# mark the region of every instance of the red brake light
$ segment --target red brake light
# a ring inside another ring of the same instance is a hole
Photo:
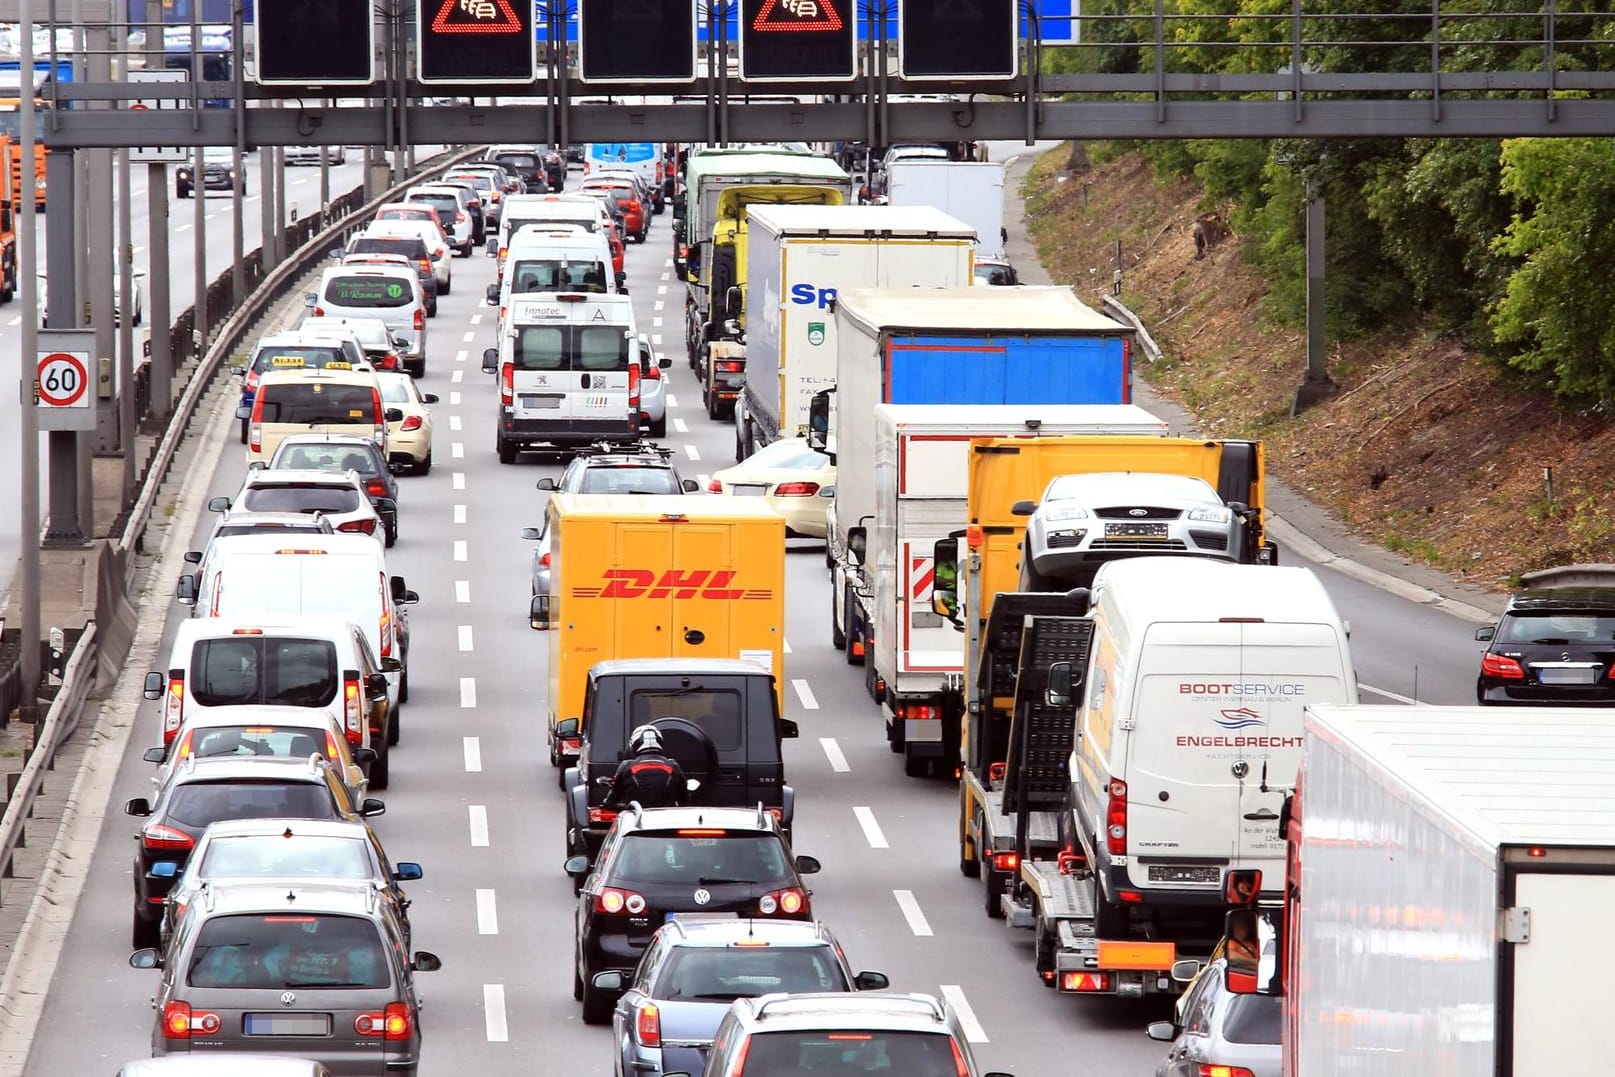
[[[1018,870],[1019,858],[1017,852],[998,852],[993,855],[993,869],[1001,872],[1012,872]]]
[[[386,484],[380,477],[368,479],[365,486],[367,494],[371,496],[384,497],[387,493]]]
[[[501,368],[501,378],[500,383],[501,403],[505,405],[513,404],[513,363],[504,363]]]
[[[249,391],[256,391],[260,376],[259,370],[253,369],[249,369],[244,380],[244,388]]]
[[[462,211],[457,210],[455,217],[456,223],[464,223],[466,220],[466,214]]]
[[[1253,1077],[1252,1071],[1245,1067],[1217,1064],[1199,1063],[1196,1072],[1196,1077]]]
[[[639,409],[640,397],[640,372],[637,364],[631,363],[628,368],[628,381],[629,405],[633,412],[637,413]]]
[[[362,709],[362,695],[360,683],[357,675],[344,677],[344,735],[350,745],[359,746],[363,739],[363,730],[361,725]]]
[[[646,1047],[660,1047],[659,1009],[654,1003],[646,1002],[639,1007],[636,1023],[636,1033],[640,1045]]]
[[[164,824],[153,823],[144,828],[141,833],[141,843],[148,850],[189,850],[194,847],[194,838],[182,831]]]
[[[660,370],[658,365],[652,364],[647,368],[642,376],[646,380],[661,380]]]
[[[551,563],[551,553],[547,551],[540,556],[539,561],[539,565],[542,567],[549,567]]]
[[[647,906],[646,899],[636,892],[608,887],[601,890],[595,897],[595,912],[613,915],[625,913],[636,916],[644,912]]]
[[[400,1001],[386,1004],[384,1011],[362,1013],[355,1018],[354,1025],[355,1033],[361,1036],[380,1037],[390,1041],[406,1040],[410,1037],[412,1021],[408,1006]]]
[[[417,415],[410,415],[405,417],[400,428],[403,431],[409,431],[421,429],[423,425],[423,420],[421,416]]]
[[[413,329],[418,332],[424,330],[425,313],[423,307],[417,306],[414,311],[413,318]]]
[[[183,713],[184,677],[176,672],[171,672],[168,682],[168,689],[164,704],[163,738],[165,746],[172,741],[180,727]]]
[[[218,1013],[202,1010],[192,1010],[187,1002],[171,1001],[165,1005],[163,1013],[163,1034],[165,1039],[189,1039],[193,1032],[202,1035],[215,1035],[223,1025]]]
[[[1506,656],[1490,653],[1485,653],[1482,659],[1481,668],[1482,674],[1507,680],[1523,680],[1525,676],[1523,669],[1518,661]]]
[[[618,814],[615,810],[600,808],[589,808],[589,823],[594,824],[609,824],[614,821]],[[575,746],[575,742],[567,741],[563,739],[563,743],[570,749]]]
[[[950,1037],[949,1042],[951,1048],[956,1077],[970,1077],[969,1068],[957,1041]]]
[[[742,362],[737,360],[719,360],[714,363],[715,368],[718,372],[735,373],[740,372],[743,368]]]
[[[361,533],[374,536],[376,523],[376,518],[372,517],[366,519],[350,521],[343,523],[337,527],[337,531],[347,533]]]
[[[765,916],[777,916],[796,917],[804,914],[808,906],[807,898],[804,892],[794,887],[770,892],[762,896],[758,901],[759,912]]]
[[[1114,856],[1127,855],[1127,784],[1120,779],[1112,778],[1107,788],[1108,796],[1106,838],[1108,852]]]
[[[709,481],[707,488],[709,493],[718,494],[723,494],[723,489],[720,480],[714,478]]]
[[[326,316],[321,306],[315,306],[312,312],[313,316]]]
[[[773,492],[776,496],[813,496],[819,491],[819,484],[812,482],[789,482],[776,485]]]

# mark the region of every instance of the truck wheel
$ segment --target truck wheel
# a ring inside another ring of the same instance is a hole
[[[1006,880],[998,873],[994,871],[984,872],[985,888],[984,910],[990,919],[1004,919],[1004,913],[1001,902],[1002,895],[1005,891]]]
[[[900,722],[895,720],[887,726],[886,734],[890,749],[893,753],[900,753],[905,751],[906,740],[903,727]]]
[[[1035,968],[1044,986],[1052,989],[1056,987],[1055,938],[1052,931],[1039,926],[1036,930],[1035,953]]]
[[[844,590],[843,606],[844,620],[844,630],[847,642],[846,651],[846,661],[848,665],[858,666],[864,664],[865,656],[855,653],[856,646],[865,644],[863,632],[854,608],[851,588],[849,584]]]
[[[830,617],[832,646],[839,650],[844,650],[847,645],[847,640],[841,625],[837,621],[834,605],[834,600],[832,594]]]
[[[710,420],[716,420],[720,418],[721,411],[720,404],[716,392],[709,389],[703,392],[703,396],[707,414]]]
[[[650,424],[649,432],[651,437],[656,438],[665,438],[667,433],[667,419],[664,412],[663,418]]]
[[[247,444],[248,440],[248,435],[249,419],[241,419],[240,430],[240,444]]]

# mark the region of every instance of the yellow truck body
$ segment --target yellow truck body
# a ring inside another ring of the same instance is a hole
[[[551,529],[549,724],[575,717],[586,730],[583,706],[589,668],[603,660],[644,658],[741,659],[754,661],[774,674],[777,701],[783,714],[785,521],[761,499],[676,496],[554,494],[549,501],[547,528]],[[559,755],[576,755],[577,744],[561,743]]]

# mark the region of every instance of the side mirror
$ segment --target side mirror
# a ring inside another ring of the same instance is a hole
[[[421,865],[414,862],[399,862],[394,865],[392,875],[393,881],[404,882],[420,880],[424,875]]]
[[[816,874],[822,870],[822,865],[815,857],[804,855],[799,855],[794,858],[794,865],[799,875]]]
[[[360,815],[366,818],[376,817],[385,814],[386,807],[384,802],[376,798],[365,798],[360,807]]]
[[[1073,663],[1063,661],[1054,663],[1048,668],[1046,694],[1046,702],[1049,707],[1064,708],[1070,707],[1074,700],[1074,689],[1076,682]]]
[[[411,345],[411,341],[407,338],[400,336],[392,336],[392,343],[394,348],[407,350]]]
[[[197,577],[195,573],[181,575],[178,580],[176,588],[176,600],[183,605],[195,605],[197,595]]]
[[[779,718],[779,727],[781,739],[792,739],[799,738],[799,725],[794,719],[784,718]]]
[[[741,289],[737,286],[730,286],[725,290],[724,308],[728,316],[732,318],[738,318],[742,313],[742,296]]]
[[[442,964],[441,960],[436,954],[425,951],[417,951],[414,955],[412,965],[415,972],[434,972],[441,970]]]
[[[166,761],[167,753],[166,747],[157,746],[145,750],[142,755],[143,761],[155,764],[161,764]]]
[[[955,537],[936,541],[933,548],[933,583],[931,599],[932,611],[956,624],[960,624],[958,585],[958,541]]]
[[[1262,880],[1262,872],[1258,869],[1237,869],[1228,871],[1224,879],[1223,896],[1226,904],[1237,907],[1247,907],[1253,905],[1259,896]]]
[[[485,305],[494,306],[498,304],[500,293],[500,286],[497,284],[489,284],[485,292]]]
[[[615,274],[615,283],[620,287],[626,286],[627,276],[626,271],[617,271]]]
[[[183,556],[183,560],[189,564],[199,564],[203,556],[203,551],[186,551]]]
[[[152,671],[145,675],[143,687],[143,697],[149,700],[155,700],[161,698],[165,684],[164,675],[158,671]]]
[[[494,348],[484,349],[482,358],[481,369],[483,373],[492,374],[497,373],[498,367],[498,350]]]
[[[1185,959],[1174,962],[1170,970],[1170,977],[1175,983],[1187,985],[1197,975],[1201,967],[1200,961],[1192,959]]]
[[[671,356],[663,354],[658,358],[657,365],[659,369],[670,369],[673,361]]]
[[[530,603],[530,627],[535,630],[544,630],[548,628],[551,620],[550,611],[550,596],[545,594],[533,596]]]
[[[609,993],[622,993],[626,988],[626,976],[621,970],[611,970],[594,974],[591,980],[591,985],[597,990]]]
[[[126,802],[124,809],[126,814],[137,817],[146,817],[152,815],[152,809],[149,801],[145,798],[133,798]]]
[[[235,417],[239,419],[250,419],[252,409],[244,405],[236,408],[235,413]],[[244,369],[240,374],[244,377],[246,372]]]
[[[423,402],[429,405],[439,403],[440,399],[439,395],[434,393],[425,393],[422,398]]]
[[[390,596],[394,602],[402,602],[407,591],[406,583],[403,577],[395,575],[389,578]]]
[[[366,683],[368,693],[375,699],[386,695],[388,688],[388,681],[386,675],[378,672],[370,674]]]
[[[578,718],[570,717],[558,721],[553,728],[553,733],[556,738],[565,739],[573,738],[578,736],[580,723]]]
[[[362,767],[371,765],[380,757],[375,749],[364,747],[355,747],[350,750],[350,754],[354,763]]]
[[[864,563],[867,552],[867,529],[863,526],[855,526],[849,528],[846,535],[846,550],[849,560],[859,565]]]
[[[148,876],[153,878],[172,879],[179,875],[179,865],[173,861],[160,861],[153,863],[148,872]]]
[[[590,869],[589,861],[586,856],[579,855],[568,858],[563,865],[563,869],[566,874],[574,878],[580,878],[587,875]]]
[[[1485,642],[1489,642],[1495,639],[1497,625],[1494,624],[1481,627],[1476,630],[1474,637],[1476,641]]]
[[[694,479],[682,479],[681,484],[682,490],[687,493],[694,493],[699,492],[700,486]]]
[[[807,440],[809,447],[815,451],[828,454],[828,440],[830,421],[831,390],[825,390],[814,394],[810,401]]]
[[[404,419],[404,414],[402,410],[398,408],[387,408],[384,412],[384,420],[389,423],[402,422]]]
[[[399,604],[407,605],[419,603],[420,598],[417,592],[406,589],[403,593],[402,597],[398,600]]]
[[[1016,516],[1029,517],[1036,511],[1037,503],[1030,500],[1022,499],[1014,502],[1011,507],[1011,513]]]
[[[133,952],[129,958],[129,963],[132,968],[148,970],[162,968],[162,960],[160,952],[154,948],[145,948]]]
[[[231,506],[231,500],[229,497],[220,495],[209,499],[206,505],[207,510],[211,512],[220,513],[228,511]]]
[[[497,257],[498,251],[498,239],[497,235],[489,235],[486,240],[485,249],[488,257]]]
[[[864,971],[856,974],[854,978],[854,988],[859,991],[872,990],[886,990],[890,984],[889,978],[884,973],[869,971]]]
[[[535,488],[541,491],[554,491],[556,488],[556,483],[553,477],[546,477],[537,481]]]
[[[1177,1036],[1177,1026],[1169,1021],[1157,1021],[1149,1024],[1145,1030],[1148,1038],[1161,1042],[1172,1042]]]

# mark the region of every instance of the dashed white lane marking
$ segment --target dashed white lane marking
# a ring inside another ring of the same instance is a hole
[[[22,321],[21,314],[12,318],[7,325],[14,326],[20,325]]]
[[[660,316],[653,316],[653,321],[652,323],[654,328],[661,328],[663,324],[663,318]]]
[[[665,401],[668,408],[674,408],[679,406],[675,394],[668,392],[665,396]]]
[[[464,447],[462,442],[451,442],[451,457],[457,459],[464,457]]]
[[[452,406],[457,406],[461,404],[461,393],[457,391],[451,391],[449,394],[449,404]]]
[[[803,679],[793,679],[791,683],[804,709],[818,709],[818,703],[807,680]]]
[[[455,357],[455,362],[460,363],[464,363],[468,356],[468,350],[462,349],[457,351]]]
[[[462,604],[470,604],[470,586],[469,581],[463,580],[456,580],[455,584],[456,602]]]
[[[669,269],[670,270],[673,266],[673,259],[669,258],[664,262],[664,268]],[[669,274],[663,272],[662,279],[668,279]]]
[[[673,418],[672,424],[675,431],[679,433],[688,433],[688,428],[686,422],[682,419],[678,418]]]
[[[1359,683],[1359,690],[1368,692],[1394,701],[1405,705],[1416,706],[1423,705],[1415,699],[1383,689]]]
[[[463,341],[467,343],[474,341],[475,337],[475,331],[466,331],[463,336]]]
[[[871,848],[882,849],[889,847],[886,839],[871,809],[866,806],[854,806],[852,810]]]
[[[478,772],[482,771],[480,747],[480,738],[473,736],[463,737],[464,768],[468,772]]]
[[[455,540],[453,544],[453,557],[456,562],[466,562],[468,559],[467,540]]]
[[[941,992],[955,1010],[967,1039],[972,1043],[979,1044],[991,1042],[975,1015],[960,985],[941,985]]]
[[[498,929],[495,890],[478,888],[476,892],[477,917],[479,935],[495,935],[499,933]]]
[[[663,345],[662,334],[652,334],[651,339],[653,346],[659,348]]]
[[[460,682],[460,705],[462,709],[473,709],[477,706],[475,677],[461,677]]]
[[[458,524],[465,524],[467,521],[467,506],[463,504],[455,504],[453,507],[453,523]]]
[[[658,286],[657,293],[660,295],[664,295],[667,293],[668,289],[667,285],[663,284]]]
[[[451,484],[453,489],[458,490],[465,490],[465,474],[462,472],[453,472],[451,476]]]
[[[183,231],[188,230],[191,226],[190,222],[184,222],[175,226],[175,231]]]
[[[700,459],[699,451],[694,444],[686,443],[684,447],[687,455],[692,461]]]
[[[471,625],[459,625],[457,630],[458,638],[458,647],[461,652],[469,652],[474,649],[473,640],[473,630]]]
[[[480,313],[470,315],[469,320],[469,324],[476,325],[481,325],[483,315]]]
[[[456,415],[449,416],[449,426],[451,431],[462,431],[462,421],[460,416]]]
[[[665,306],[665,301],[660,299],[653,302],[653,311],[662,311]]]
[[[487,847],[489,843],[489,832],[487,811],[484,805],[468,805],[468,818],[470,834],[470,842],[473,847]]]
[[[455,369],[451,374],[451,381],[455,383],[461,383],[463,379],[464,370]]]
[[[486,984],[483,986],[486,1034],[489,1042],[508,1042],[508,1027],[506,1015],[504,986],[500,984]]]
[[[920,937],[931,937],[933,932],[911,890],[893,890],[894,896],[901,912],[914,935]]]
[[[820,738],[820,742],[833,771],[839,773],[845,773],[850,772],[850,766],[842,750],[836,740],[831,737]]]

